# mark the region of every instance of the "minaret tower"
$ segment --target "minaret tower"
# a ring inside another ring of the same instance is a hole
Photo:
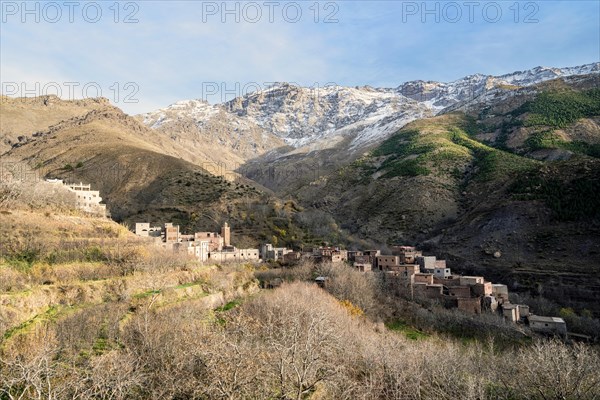
[[[230,228],[227,222],[225,222],[221,229],[221,235],[223,239],[224,243],[224,246],[229,246],[231,245],[230,238]]]

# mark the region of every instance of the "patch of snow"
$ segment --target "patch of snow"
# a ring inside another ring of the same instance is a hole
[[[498,87],[502,85],[511,85],[524,88],[551,79],[585,74],[600,73],[600,62],[575,67],[557,68],[538,67],[499,76],[475,74],[448,83],[429,81],[413,81],[404,83],[395,88],[351,87],[333,86],[305,88],[283,83],[277,83],[263,90],[247,94],[224,103],[212,105],[202,100],[182,100],[162,109],[142,115],[144,124],[154,129],[162,128],[166,129],[175,121],[193,121],[200,129],[218,114],[223,113],[223,123],[231,128],[231,133],[248,129],[262,129],[262,138],[268,139],[271,134],[284,140],[286,144],[296,148],[327,142],[335,137],[351,138],[351,148],[356,149],[387,137],[408,123],[422,117],[436,115],[445,110],[476,102],[486,102],[497,96],[502,96],[506,91]]]

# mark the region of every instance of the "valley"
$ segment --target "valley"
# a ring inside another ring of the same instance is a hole
[[[230,221],[242,234],[239,240],[248,247],[275,240],[291,248],[329,243],[347,246],[385,247],[400,243],[417,245],[447,255],[458,271],[484,271],[513,284],[513,289],[528,295],[546,294],[562,305],[598,313],[596,269],[600,261],[597,193],[599,182],[600,114],[598,92],[598,63],[572,68],[541,68],[495,77],[476,74],[451,83],[407,82],[394,89],[329,87],[308,89],[282,84],[217,105],[198,100],[178,102],[167,108],[131,118],[103,99],[65,102],[53,96],[39,99],[2,99],[2,132],[6,151],[2,160],[26,166],[38,176],[93,183],[106,200],[113,219],[130,224],[140,221],[174,221],[186,232]],[[555,294],[556,279],[565,282]],[[497,258],[489,256],[498,250],[503,255]]]
[[[414,1],[150,1],[0,1],[0,400],[600,400],[600,1],[581,0],[486,2]]]

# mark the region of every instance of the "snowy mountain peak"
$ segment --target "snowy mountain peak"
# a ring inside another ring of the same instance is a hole
[[[234,99],[225,103],[212,105],[203,100],[187,100],[177,102],[163,109],[141,115],[143,122],[152,128],[167,131],[174,123],[179,127],[182,121],[193,124],[199,129],[218,120],[220,125],[229,126],[232,132],[241,129],[263,129],[266,136],[274,135],[294,147],[326,143],[334,138],[350,138],[352,148],[359,148],[366,144],[383,139],[413,120],[437,114],[446,108],[470,101],[497,89],[525,87],[549,80],[567,76],[600,73],[600,62],[579,66],[562,68],[540,67],[498,76],[473,74],[448,83],[418,80],[404,83],[395,88],[376,88],[368,86],[352,87],[332,86],[305,88],[284,82],[277,82],[267,88]]]

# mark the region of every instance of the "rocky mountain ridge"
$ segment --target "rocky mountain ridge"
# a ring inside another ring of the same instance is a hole
[[[549,80],[577,75],[600,74],[600,62],[580,66],[561,68],[538,67],[499,76],[475,74],[447,83],[428,81],[413,81],[404,83],[395,88],[385,88],[328,86],[320,88],[306,88],[283,83],[276,84],[266,89],[248,94],[220,104],[213,104],[200,100],[180,101],[165,108],[137,116],[147,126],[178,138],[185,137],[190,131],[202,137],[214,136],[215,132],[213,126],[217,123],[222,128],[218,139],[243,160],[252,159],[280,147],[284,148],[277,156],[294,152],[328,148],[333,144],[349,139],[349,148],[357,151],[386,138],[411,121],[443,113],[445,109],[459,104],[476,100],[490,92],[510,92]],[[249,148],[247,139],[253,140],[254,145]]]

